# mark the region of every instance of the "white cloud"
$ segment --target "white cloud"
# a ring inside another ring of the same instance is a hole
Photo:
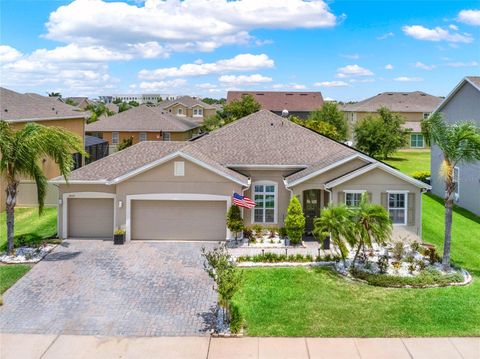
[[[4,63],[14,61],[22,57],[22,53],[10,46],[6,45],[0,45],[0,62]]]
[[[463,10],[459,12],[457,19],[460,22],[470,25],[476,26],[480,26],[480,10]]]
[[[349,80],[350,83],[371,83],[376,81],[372,78],[365,78],[357,79],[359,78],[354,78]]]
[[[232,75],[223,75],[219,77],[219,81],[224,84],[233,85],[235,86],[240,85],[250,85],[271,82],[272,78],[268,77],[258,74],[253,74],[251,75],[238,75],[240,76]]]
[[[344,54],[340,55],[341,57],[354,60],[358,60],[360,57],[360,55],[358,54]]]
[[[302,90],[307,88],[306,85],[295,83],[291,83],[287,84],[276,84],[272,85],[273,90],[274,89],[297,90]]]
[[[305,1],[301,0],[286,0],[282,1],[270,0],[259,1],[255,0],[232,1],[224,0],[168,0],[164,1],[154,0],[147,0],[142,4],[135,4],[97,0],[76,0],[68,4],[61,6],[51,13],[46,25],[47,31],[45,37],[53,40],[79,44],[83,46],[102,46],[106,48],[119,50],[125,47],[134,48],[140,44],[152,44],[162,50],[157,52],[163,54],[175,51],[211,51],[224,45],[259,41],[248,33],[256,29],[330,28],[336,25],[339,18],[332,13],[324,0]],[[155,55],[155,51],[146,53]]]
[[[388,32],[376,38],[379,40],[384,40],[390,37],[393,37],[394,35],[394,33],[392,32]]]
[[[391,70],[395,67],[391,64],[388,64],[383,67],[387,70]]]
[[[358,76],[372,76],[373,72],[356,64],[352,65],[348,65],[337,69],[337,73],[336,77],[339,78],[344,78]]]
[[[414,38],[419,40],[432,41],[438,42],[441,41],[453,42],[470,43],[473,41],[473,37],[469,34],[465,33],[462,34],[457,32],[453,33],[447,30],[440,27],[436,27],[432,29],[430,29],[420,25],[413,25],[409,26],[403,26],[402,29],[406,35]]]
[[[139,73],[139,77],[145,79],[163,79],[169,77],[176,77],[197,76],[220,73],[235,71],[252,71],[264,68],[272,68],[274,65],[274,61],[265,54],[256,55],[247,53],[248,54],[240,54],[232,58],[220,60],[213,63],[204,63],[197,60],[195,63],[188,64],[184,64],[179,67],[161,68],[154,70],[141,70]]]
[[[428,65],[418,61],[414,64],[414,67],[429,71],[435,69],[436,67],[436,65]]]
[[[401,82],[414,82],[423,81],[423,79],[419,77],[414,77],[400,76],[402,77],[397,77],[393,79],[394,81]]]
[[[41,61],[64,62],[102,62],[120,60],[128,60],[132,59],[132,55],[124,54],[112,51],[99,46],[92,46],[82,47],[76,44],[69,44],[69,45],[52,49],[53,50],[41,49],[35,50],[29,57],[33,60],[39,59]]]
[[[169,91],[173,88],[178,88],[186,85],[187,81],[184,79],[173,79],[175,80],[163,81],[157,81],[149,82],[145,81],[140,83],[138,87],[143,90],[150,91],[159,91],[157,92]]]
[[[343,81],[325,81],[323,82],[317,82],[313,85],[315,86],[322,87],[344,87],[349,86],[349,84]]]
[[[457,28],[459,27],[453,24],[450,24],[448,27],[452,30],[456,31],[460,30]]]
[[[450,62],[446,64],[447,66],[456,68],[465,67],[474,67],[479,66],[479,63],[476,61],[472,61],[468,62]]]

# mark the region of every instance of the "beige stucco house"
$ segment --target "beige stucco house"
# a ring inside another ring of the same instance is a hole
[[[341,106],[344,112],[349,126],[351,139],[353,139],[353,129],[356,123],[368,116],[376,114],[381,107],[386,107],[393,112],[401,114],[405,120],[404,127],[411,130],[407,148],[419,149],[428,147],[421,131],[421,121],[427,118],[441,102],[442,98],[418,91],[412,92],[384,92],[356,103],[348,104]]]
[[[307,230],[311,230],[313,219],[330,203],[345,203],[353,207],[357,204],[363,192],[367,192],[373,202],[383,204],[388,210],[397,230],[421,236],[421,195],[429,186],[405,175],[396,170],[345,145],[329,139],[266,110],[261,110],[192,141],[186,142],[143,142],[104,158],[71,173],[68,184],[60,177],[51,181],[59,187],[59,236],[66,238],[92,238],[111,237],[115,228],[125,228],[127,240],[224,240],[231,237],[225,225],[225,216],[234,192],[246,195],[257,202],[255,209],[243,209],[245,224],[259,223],[263,225],[283,226],[289,201],[294,196],[298,196],[303,206],[307,220]]]
[[[204,102],[197,98],[189,96],[183,96],[173,100],[169,100],[161,102],[157,105],[162,109],[170,114],[180,117],[186,117],[191,118],[194,122],[198,123],[202,123],[204,119],[215,115],[219,107],[215,105],[211,105]]]

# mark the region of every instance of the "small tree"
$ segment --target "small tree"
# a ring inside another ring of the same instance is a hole
[[[299,125],[310,129],[322,135],[326,136],[335,140],[341,141],[342,138],[337,131],[336,127],[329,123],[321,121],[303,120],[295,116],[290,116],[289,119],[293,122]]]
[[[227,226],[229,230],[235,233],[235,241],[237,241],[238,235],[238,233],[242,231],[244,228],[244,224],[239,207],[235,205],[231,205],[228,211],[227,216]]]
[[[335,102],[327,101],[319,109],[312,111],[310,115],[307,120],[313,124],[323,123],[332,126],[335,130],[338,135],[334,138],[340,141],[346,141],[348,133],[348,124],[344,114],[338,107]]]
[[[128,137],[130,138],[124,138],[121,143],[117,145],[117,151],[120,151],[129,147],[132,146],[133,142],[133,137]]]
[[[291,243],[295,245],[300,243],[305,230],[305,217],[303,213],[302,207],[298,198],[295,195],[291,200],[288,207],[287,211],[287,215],[285,221],[285,227],[289,238]]]

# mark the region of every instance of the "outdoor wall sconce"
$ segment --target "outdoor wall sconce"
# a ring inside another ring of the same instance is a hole
[[[118,203],[118,207],[121,208],[123,207],[123,202],[120,200]]]
[[[58,202],[59,205],[62,205],[63,204],[63,200],[61,199],[59,199]]]

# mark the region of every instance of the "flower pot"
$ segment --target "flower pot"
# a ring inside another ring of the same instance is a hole
[[[123,245],[125,241],[125,234],[115,234],[114,237],[114,244],[117,245]]]

